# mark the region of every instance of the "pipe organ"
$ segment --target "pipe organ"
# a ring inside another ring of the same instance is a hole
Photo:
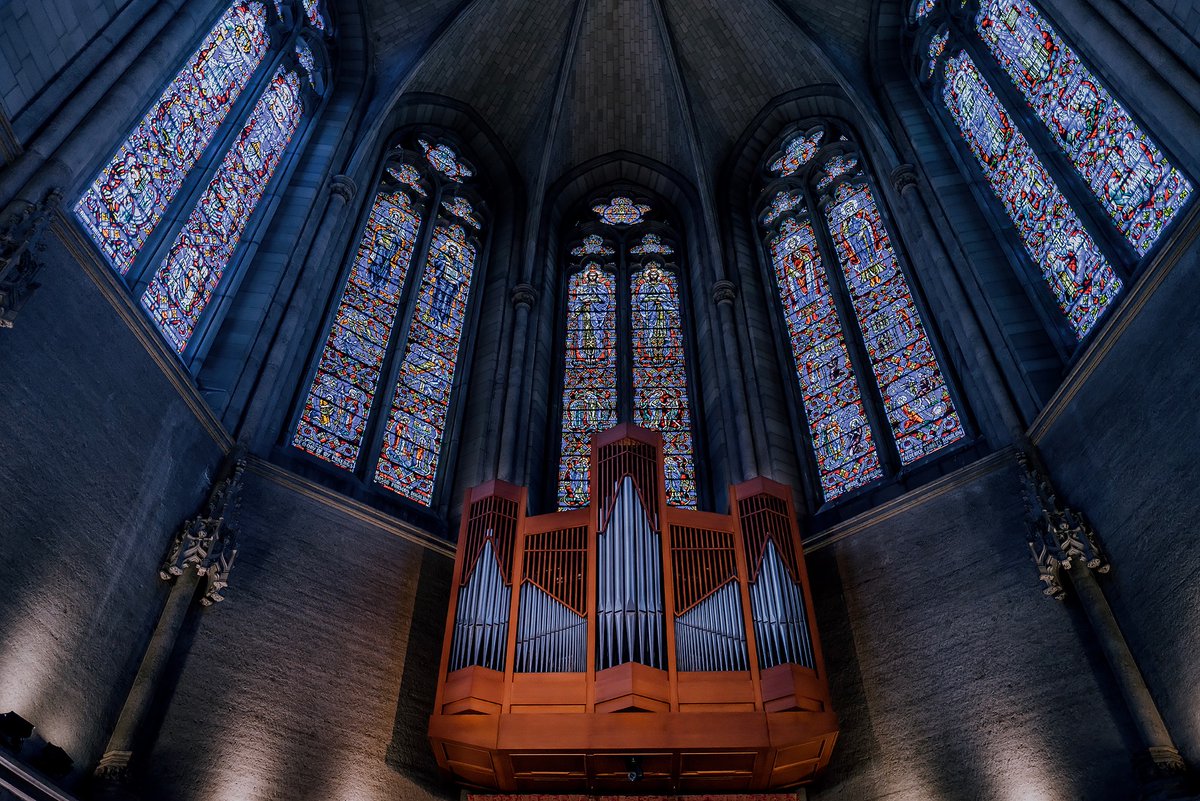
[[[594,437],[589,507],[539,516],[526,515],[525,490],[497,481],[472,489],[465,504],[430,739],[440,766],[463,785],[514,792],[721,792],[783,789],[808,782],[827,764],[837,733],[789,488],[758,478],[731,488],[729,516],[667,506],[660,434],[624,424]]]

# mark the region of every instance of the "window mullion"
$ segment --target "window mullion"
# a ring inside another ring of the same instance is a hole
[[[632,336],[632,286],[631,269],[626,252],[627,243],[625,235],[617,238],[616,270],[617,278],[617,303],[618,307],[617,324],[618,380],[618,422],[632,423],[634,419]]]

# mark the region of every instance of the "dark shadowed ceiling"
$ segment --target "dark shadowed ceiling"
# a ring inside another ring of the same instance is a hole
[[[545,169],[548,181],[595,157],[621,149],[653,158],[692,178],[711,173],[769,100],[791,90],[816,85],[865,86],[872,0],[364,0],[380,95],[427,91],[467,103],[495,131],[529,181],[538,174],[546,151],[552,156]]]

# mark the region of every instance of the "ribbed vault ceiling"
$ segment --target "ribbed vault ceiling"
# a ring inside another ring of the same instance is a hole
[[[814,84],[864,84],[872,0],[500,0],[365,0],[380,95],[412,91],[445,95],[469,105],[499,137],[529,181],[537,180],[545,152],[552,154],[544,181],[591,159],[620,149],[655,159],[692,178],[711,172],[771,97]]]

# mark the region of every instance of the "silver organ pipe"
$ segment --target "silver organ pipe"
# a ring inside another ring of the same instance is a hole
[[[556,672],[581,672],[585,671],[587,620],[529,581],[522,585],[520,596],[515,668],[517,672],[541,673]]]
[[[802,590],[793,580],[782,560],[773,540],[767,539],[757,579],[751,585],[750,594],[760,668],[765,669],[787,663],[814,668],[813,648]]]
[[[637,662],[654,668],[665,669],[665,620],[660,541],[632,478],[627,475],[621,478],[611,512],[597,540],[598,571],[597,580],[597,669],[601,670],[628,662]]]
[[[739,583],[734,579],[675,619],[677,669],[681,671],[748,671],[748,660]]]
[[[478,666],[503,671],[507,638],[511,591],[505,583],[493,545],[494,539],[489,531],[469,579],[459,588],[450,665],[451,672],[469,666]]]

